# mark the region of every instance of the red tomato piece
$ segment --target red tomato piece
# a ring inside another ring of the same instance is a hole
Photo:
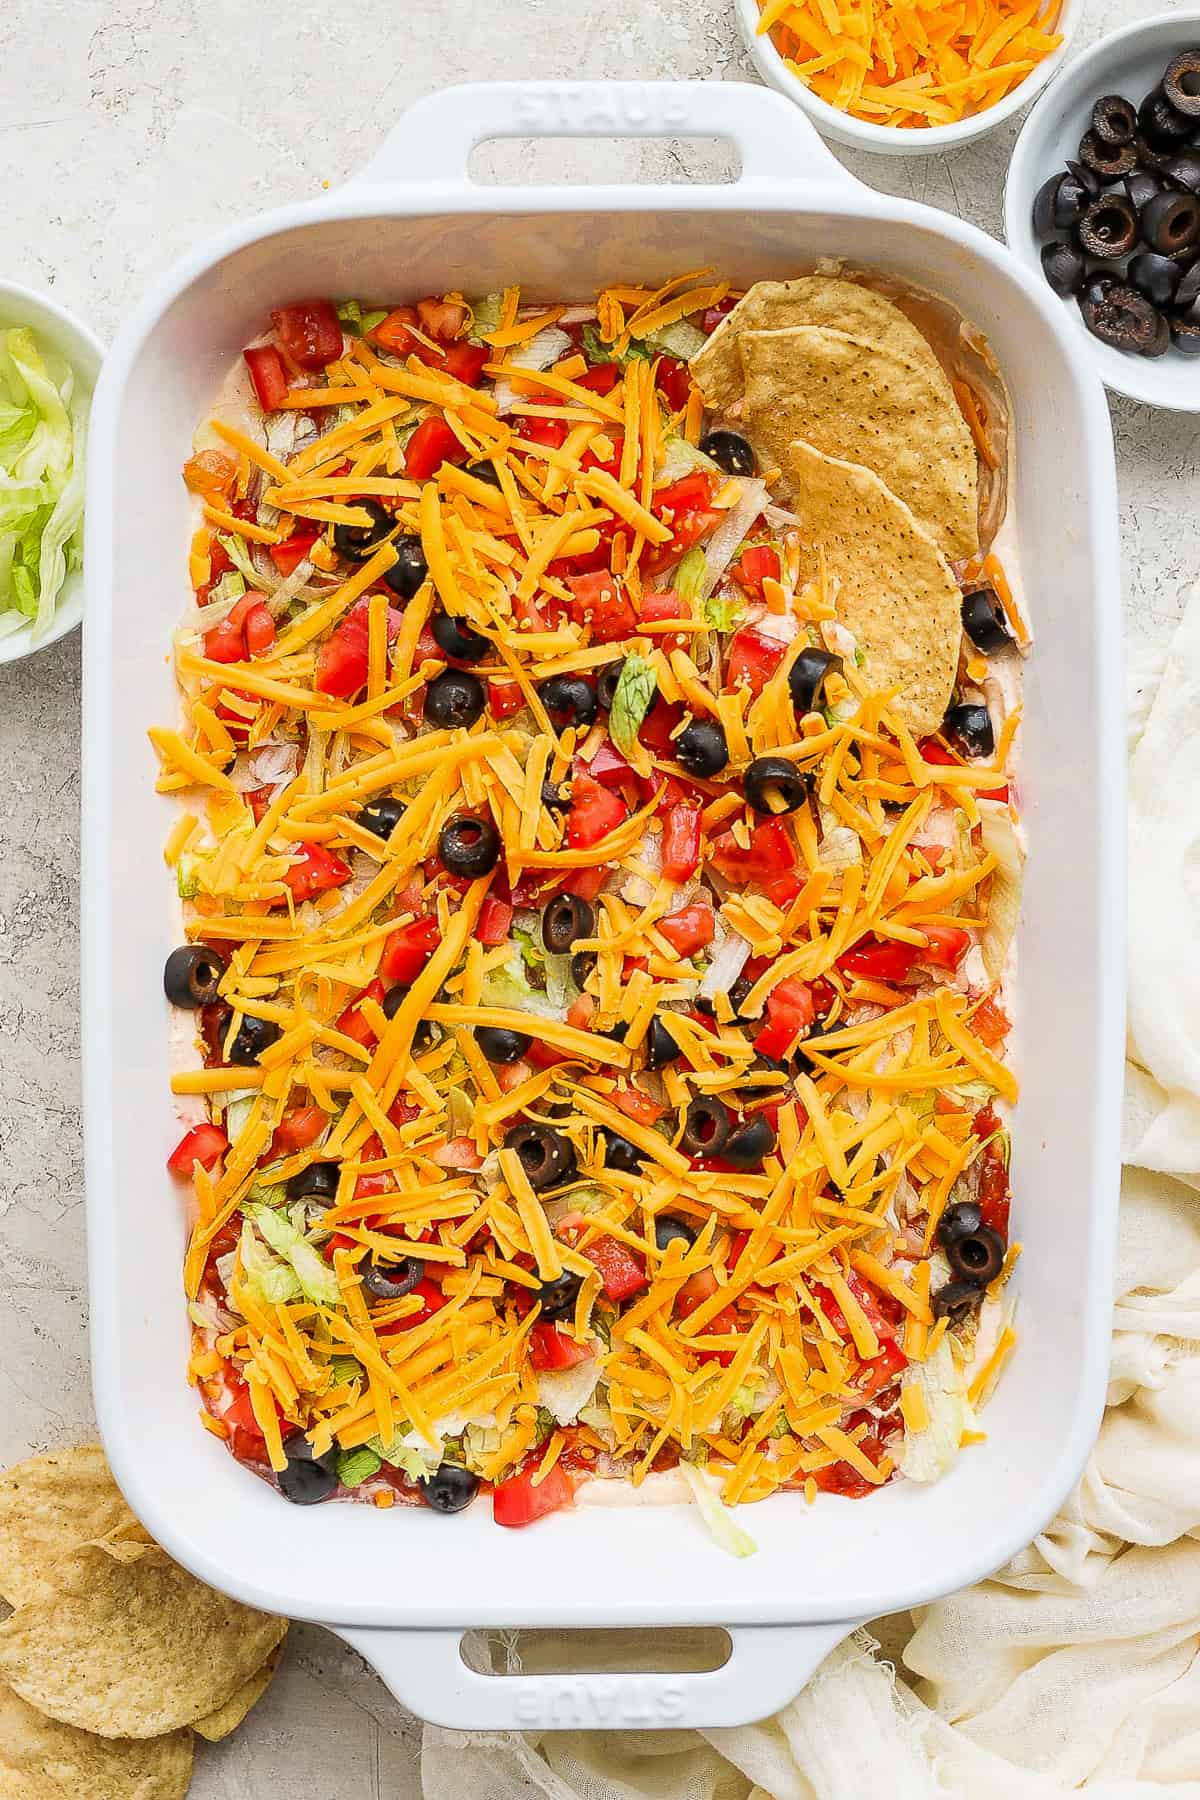
[[[623,800],[583,772],[574,776],[571,786],[571,804],[567,819],[567,842],[573,848],[587,848],[599,843],[628,819],[629,813]]]
[[[493,1516],[497,1524],[512,1528],[525,1526],[566,1506],[573,1500],[574,1487],[569,1477],[558,1462],[536,1487],[532,1484],[540,1459],[536,1454],[514,1476],[496,1485],[493,1491]]]
[[[487,688],[489,709],[495,718],[500,719],[511,717],[521,710],[525,703],[524,697],[520,688],[516,683],[488,681]]]
[[[613,791],[619,791],[636,780],[635,772],[627,761],[609,740],[605,740],[599,747],[592,759],[584,768],[587,775],[602,786]]]
[[[701,321],[701,329],[706,336],[712,335],[725,317],[733,310],[737,302],[731,295],[705,311]]]
[[[290,1155],[308,1147],[318,1139],[329,1122],[329,1116],[322,1108],[315,1106],[291,1108],[284,1115],[274,1134],[271,1154],[279,1156]]]
[[[531,1365],[536,1370],[561,1369],[573,1367],[590,1359],[591,1353],[587,1347],[578,1343],[549,1322],[540,1321],[531,1328],[529,1339]]]
[[[907,978],[921,954],[917,946],[891,941],[882,941],[869,934],[837,959],[837,967],[844,973],[890,983],[902,982]]]
[[[787,648],[782,642],[763,633],[753,626],[746,626],[735,633],[729,645],[726,661],[724,686],[728,689],[744,686],[757,697],[783,660]]]
[[[588,901],[594,901],[607,878],[608,870],[601,866],[573,871],[555,888],[555,893],[570,893]]]
[[[454,1137],[432,1152],[431,1159],[440,1167],[446,1169],[476,1171],[482,1166],[482,1159],[472,1138],[463,1135]]]
[[[541,447],[560,449],[568,434],[568,425],[565,420],[535,416],[527,416],[520,419],[517,429],[520,437]]]
[[[929,941],[927,948],[918,953],[918,961],[923,965],[957,971],[971,944],[970,932],[962,928],[929,926],[923,928]]]
[[[279,409],[289,390],[287,374],[279,351],[272,344],[245,349],[243,353],[260,407],[265,413]]]
[[[316,300],[283,307],[272,312],[272,321],[283,353],[300,367],[309,371],[318,371],[342,355],[343,348],[343,331],[334,306],[328,300]]]
[[[677,882],[687,881],[695,873],[700,861],[702,828],[700,813],[693,807],[686,805],[675,805],[664,814],[662,846],[662,873],[666,879]]]
[[[291,891],[296,902],[301,903],[343,885],[351,879],[352,871],[340,856],[317,843],[303,843],[298,846],[300,859],[285,872],[282,878]]]
[[[440,928],[435,918],[418,918],[400,927],[386,939],[380,967],[384,981],[409,985],[423,969],[440,942]]]
[[[656,386],[673,413],[681,412],[687,405],[693,386],[687,362],[663,355],[659,360],[655,380]]]
[[[230,663],[246,659],[246,643],[240,623],[235,623],[232,614],[204,635],[204,654],[208,660],[223,663]]]
[[[577,387],[603,395],[609,394],[621,378],[620,366],[614,362],[596,364],[583,375],[573,378]]]
[[[610,1300],[621,1301],[644,1288],[648,1284],[644,1260],[623,1244],[613,1238],[602,1238],[582,1248],[582,1254],[592,1262],[600,1272],[604,1293]]]
[[[636,628],[636,616],[616,577],[602,570],[573,577],[568,582],[572,595],[570,614],[573,622],[584,628],[590,628],[592,640],[596,643],[612,642],[630,635]]]
[[[377,1329],[379,1335],[388,1335],[397,1332],[411,1329],[425,1321],[449,1303],[442,1290],[427,1277],[421,1280],[411,1292],[421,1301],[421,1308]]]
[[[467,451],[443,417],[431,413],[420,423],[404,450],[405,472],[411,479],[423,481],[429,479],[446,462],[456,463],[466,460]]]
[[[356,601],[346,617],[321,647],[318,653],[314,685],[317,691],[339,698],[348,698],[366,683],[369,663],[369,598],[365,595]],[[389,605],[387,612],[387,638],[390,646],[399,631],[403,614]]]
[[[673,756],[675,747],[672,735],[684,717],[684,709],[678,704],[668,702],[657,696],[638,731],[639,741],[653,754],[664,758]]]
[[[465,327],[467,319],[467,309],[463,302],[431,297],[418,302],[416,311],[421,329],[430,337],[447,342],[460,336]]]
[[[444,360],[438,365],[445,373],[469,387],[477,387],[482,380],[484,367],[493,354],[488,346],[479,346],[463,341],[452,345],[446,353]]]
[[[265,603],[258,601],[246,614],[243,626],[246,649],[251,657],[264,654],[276,641],[277,632],[274,619]]]
[[[712,844],[710,857],[713,867],[728,880],[740,886],[761,885],[792,874],[796,867],[796,851],[794,842],[786,826],[779,819],[768,819],[758,824],[752,829],[749,848],[743,851],[731,832],[722,833]]]
[[[963,767],[968,765],[935,738],[920,739],[917,747],[925,761],[933,765]],[[979,791],[977,798],[1006,802],[1009,798],[1009,785],[1005,784],[993,790]]]
[[[614,1090],[609,1097],[616,1108],[636,1123],[651,1127],[663,1116],[667,1109],[655,1102],[639,1089],[625,1087]]]
[[[656,929],[672,944],[680,956],[691,956],[711,942],[715,931],[714,916],[711,907],[700,904],[693,904],[676,911],[660,921]]]
[[[1011,1029],[1011,1021],[990,994],[975,1010],[971,1022],[973,1032],[985,1045],[994,1049],[1000,1045]]]
[[[428,356],[427,349],[416,336],[412,328],[419,325],[416,307],[404,306],[393,310],[366,335],[381,348],[398,357],[406,357],[413,354]]]
[[[613,452],[610,458],[602,460],[591,447],[585,451],[581,461],[581,469],[585,472],[597,469],[605,471],[615,479],[619,479],[620,468],[624,447],[624,435],[622,431],[613,430],[604,432],[613,446]]]
[[[640,606],[640,615],[643,622],[657,622],[665,620],[691,618],[690,609],[674,589],[665,589],[643,594]],[[687,649],[690,640],[687,633],[652,634],[657,646],[668,652],[673,649]]]
[[[730,571],[733,578],[744,591],[756,598],[762,598],[766,579],[780,580],[782,571],[779,553],[771,544],[751,546],[744,550],[739,560]]]
[[[312,548],[319,540],[321,535],[319,531],[302,529],[295,532],[284,542],[270,546],[270,554],[280,575],[285,578],[293,574],[300,562],[311,555]]]
[[[856,1373],[852,1383],[864,1401],[870,1401],[894,1383],[908,1363],[908,1359],[894,1342],[887,1342],[877,1357],[862,1363]]]
[[[507,940],[512,922],[514,909],[512,905],[489,895],[483,901],[475,927],[474,936],[480,943],[490,946],[502,944]]]
[[[386,991],[382,980],[375,978],[362,992],[356,1001],[346,1008],[336,1020],[335,1029],[364,1047],[369,1048],[377,1042],[377,1036],[374,1029],[364,1017],[360,1009],[362,1000],[370,999],[382,1006]]]
[[[175,1147],[167,1161],[167,1168],[171,1173],[186,1176],[192,1175],[194,1164],[199,1162],[207,1171],[214,1166],[228,1147],[230,1141],[223,1129],[211,1122],[204,1122],[190,1129]]]

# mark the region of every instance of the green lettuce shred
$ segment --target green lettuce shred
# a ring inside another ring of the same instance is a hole
[[[0,331],[0,631],[10,630],[23,619],[33,620],[35,641],[48,628],[67,575],[81,567],[86,417],[69,364],[51,353],[44,357],[34,333],[28,326]]]
[[[636,741],[639,729],[653,702],[658,680],[651,664],[636,651],[625,657],[610,711],[609,729],[612,740],[622,755],[629,756]]]
[[[256,1226],[268,1244],[292,1266],[306,1298],[316,1304],[336,1307],[340,1302],[340,1291],[335,1275],[318,1251],[284,1214],[278,1213],[265,1206],[257,1205],[247,1208]]]
[[[680,1461],[679,1469],[691,1490],[703,1522],[717,1545],[731,1555],[741,1558],[754,1554],[758,1548],[756,1542],[736,1521],[732,1513],[722,1502],[699,1469],[686,1461]]]
[[[352,1450],[341,1452],[337,1460],[337,1472],[339,1480],[344,1487],[353,1489],[379,1472],[383,1462],[378,1454],[366,1444]]]

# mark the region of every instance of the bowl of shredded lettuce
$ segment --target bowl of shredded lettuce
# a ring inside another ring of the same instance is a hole
[[[60,639],[80,623],[83,611],[82,550],[87,427],[91,396],[104,352],[90,330],[49,298],[15,284],[0,282],[0,664],[15,661]]]

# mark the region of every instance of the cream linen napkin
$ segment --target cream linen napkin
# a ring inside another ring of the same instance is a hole
[[[1130,680],[1130,1007],[1121,1228],[1108,1411],[1084,1477],[1053,1525],[996,1577],[935,1605],[880,1622],[833,1652],[797,1700],[762,1725],[697,1733],[568,1733],[529,1737],[459,1734],[427,1726],[422,1749],[425,1800],[531,1800],[857,1800],[884,1790],[892,1800],[1041,1800],[1081,1791],[1096,1800],[1197,1800],[1200,1790],[1200,1199],[1200,956],[1200,596],[1194,596],[1170,649],[1135,666]]]

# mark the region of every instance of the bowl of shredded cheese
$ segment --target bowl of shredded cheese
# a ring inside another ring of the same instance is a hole
[[[901,155],[941,152],[981,137],[1028,105],[1061,67],[1084,6],[1081,0],[842,0],[736,0],[740,24],[761,77],[801,107],[826,137],[848,146]]]

